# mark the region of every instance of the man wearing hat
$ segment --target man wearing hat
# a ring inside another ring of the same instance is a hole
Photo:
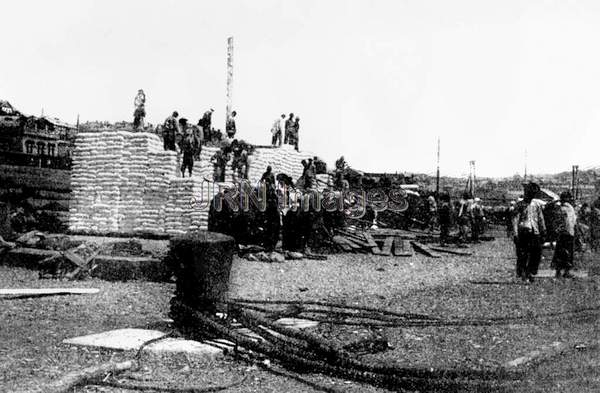
[[[557,239],[556,246],[552,262],[552,266],[556,272],[556,278],[562,277],[569,278],[573,277],[570,271],[574,265],[573,260],[576,218],[576,214],[572,204],[572,196],[569,191],[565,191],[560,194],[560,213],[557,222]]]
[[[538,269],[541,258],[543,240],[546,233],[546,227],[543,214],[543,202],[535,197],[540,190],[539,186],[535,183],[531,182],[524,185],[524,198],[516,204],[513,225],[514,240],[516,245],[517,257],[516,274],[524,281],[529,282],[533,282],[533,276],[537,274]]]

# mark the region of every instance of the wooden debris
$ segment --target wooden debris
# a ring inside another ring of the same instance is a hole
[[[441,258],[440,253],[450,254],[464,256],[468,256],[472,253],[452,248],[433,247],[425,245],[431,241],[438,241],[435,235],[429,232],[415,230],[411,231],[400,229],[383,228],[385,229],[371,229],[366,231],[343,229],[336,229],[336,234],[333,238],[333,242],[339,246],[344,252],[350,252],[371,253],[375,255],[407,257],[414,255],[414,249],[420,253],[433,258]]]
[[[394,238],[394,256],[409,257],[414,255],[414,253],[407,240],[402,239],[402,238],[398,236]]]
[[[417,251],[429,257],[434,258],[441,258],[441,255],[435,252],[425,245],[419,242],[415,241],[411,241],[411,243],[416,251]]]
[[[370,233],[365,233],[364,235],[370,247],[373,254],[378,255],[382,252],[381,251],[379,248],[379,247]]]
[[[469,252],[455,249],[452,249],[444,247],[430,246],[429,248],[434,251],[456,255],[464,256],[468,256],[473,255]]]
[[[388,256],[392,255],[392,248],[394,240],[394,237],[390,236],[389,236],[385,238],[383,246],[381,249],[380,255],[383,255]]]
[[[350,252],[353,250],[353,247],[350,245],[348,240],[342,236],[338,235],[337,235],[333,237],[333,242],[339,246],[343,251]]]

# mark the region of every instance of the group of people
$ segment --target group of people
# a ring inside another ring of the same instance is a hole
[[[547,224],[544,212],[545,203],[536,197],[540,190],[536,183],[530,182],[524,186],[524,194],[522,199],[512,204],[509,213],[511,228],[509,233],[513,238],[515,244],[517,257],[516,273],[523,281],[532,282],[540,264],[543,244],[547,237]],[[556,244],[552,261],[552,266],[555,270],[555,277],[573,278],[571,270],[574,266],[574,252],[577,216],[573,203],[572,193],[565,191],[560,194],[560,199],[556,204],[557,208],[551,216]]]
[[[163,145],[165,150],[177,151],[179,149],[182,154],[182,164],[181,168],[182,176],[185,176],[186,169],[191,177],[194,163],[194,160],[199,159],[203,144],[210,142],[216,143],[222,141],[222,134],[220,130],[215,130],[212,126],[212,115],[215,110],[211,108],[205,112],[196,125],[190,124],[186,118],[179,118],[179,112],[175,111],[163,122],[162,129]],[[235,119],[236,113],[234,110],[227,120],[226,129],[227,135],[231,140],[235,136],[236,130]]]
[[[298,147],[300,122],[300,118],[292,113],[290,113],[287,119],[285,113],[276,119],[271,128],[272,138],[272,146],[281,146],[283,138],[283,143],[293,145],[298,152]]]
[[[439,204],[433,195],[428,196],[425,206],[427,218],[426,225],[431,232],[438,224],[440,229],[440,241],[442,245],[446,245],[450,239],[450,231],[455,221],[458,227],[458,242],[463,244],[470,240],[475,243],[479,243],[479,238],[484,232],[486,219],[484,209],[480,198],[473,198],[471,194],[467,192],[464,193],[459,201],[453,205],[450,196],[447,192],[442,192],[439,197]]]
[[[231,168],[234,176],[234,180],[248,179],[249,164],[248,159],[250,152],[250,146],[245,143],[245,142],[235,139],[230,143],[225,143],[211,158],[211,163],[214,169],[213,178],[214,182],[221,182],[225,181],[225,175],[227,163],[232,158]]]

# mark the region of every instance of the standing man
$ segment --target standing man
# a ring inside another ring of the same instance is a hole
[[[267,166],[266,170],[263,174],[261,178],[261,182],[264,182],[265,186],[267,190],[271,189],[275,189],[275,177],[273,173],[272,172],[272,168],[271,166]]]
[[[134,100],[135,111],[134,112],[134,119],[133,126],[134,130],[144,127],[144,120],[146,112],[145,111],[145,105],[146,97],[144,91],[140,88]]]
[[[557,240],[554,254],[552,264],[556,272],[555,277],[560,278],[563,271],[562,277],[567,278],[574,278],[570,271],[574,266],[574,249],[575,235],[576,215],[575,210],[572,205],[572,196],[569,191],[561,192],[560,199],[561,204],[557,230]]]
[[[479,243],[479,236],[483,233],[484,221],[484,213],[480,198],[475,198],[472,207],[472,212],[471,216],[472,222],[471,227],[472,235],[472,241],[475,243]]]
[[[429,231],[433,233],[435,229],[437,221],[438,215],[438,210],[437,203],[434,196],[430,195],[427,200],[428,202],[428,227]]]
[[[299,130],[300,126],[299,121],[300,123],[300,118],[298,117],[296,117],[294,125],[294,133],[293,131],[294,140],[292,144],[295,146],[295,150],[298,151],[299,151],[298,145],[299,141]]]
[[[546,232],[546,228],[542,208],[543,204],[540,200],[534,198],[540,189],[537,184],[532,182],[524,185],[524,199],[516,204],[515,215],[513,221],[513,233],[515,233],[515,240],[517,252],[517,259],[516,274],[524,281],[529,282],[533,282],[533,276],[537,274],[538,269],[541,258],[543,239]]]
[[[227,119],[226,127],[226,131],[227,135],[230,139],[233,139],[236,133],[236,127],[235,118],[237,114],[236,111],[232,111],[231,116]]]
[[[178,120],[178,112],[174,110],[173,114],[166,119],[163,125],[163,136],[164,150],[176,151],[176,145],[175,143],[179,125]]]
[[[214,171],[213,178],[215,182],[223,182],[225,179],[225,175],[226,165],[228,158],[226,154],[220,149],[215,152],[210,161],[213,165]]]
[[[285,121],[285,114],[282,114],[281,117],[276,119],[273,125],[271,130],[272,136],[272,145],[275,146],[281,146],[282,144],[282,131],[283,133],[282,124],[284,119]]]
[[[466,243],[467,241],[469,226],[472,220],[471,219],[472,211],[471,206],[472,202],[470,194],[468,192],[464,192],[461,199],[459,203],[458,219],[459,233],[459,243]]]
[[[195,137],[192,128],[187,128],[185,131],[185,135],[182,140],[180,144],[181,151],[183,155],[182,165],[181,169],[182,177],[185,177],[185,169],[187,168],[189,173],[189,177],[191,177],[193,168],[194,160],[194,156],[197,148],[198,142]]]
[[[203,117],[199,120],[198,125],[201,129],[203,133],[204,140],[209,141],[213,140],[212,139],[211,131],[212,121],[212,115],[214,111],[212,108],[205,112],[204,111]]]
[[[440,195],[440,205],[438,211],[440,230],[440,242],[441,246],[445,246],[448,242],[449,238],[450,228],[452,220],[452,208],[449,194],[445,192]]]
[[[196,126],[191,126],[195,140],[197,145],[195,150],[194,155],[195,160],[199,160],[202,150],[202,146],[205,139],[203,130],[200,127]]]
[[[284,143],[287,144],[289,143],[290,136],[293,132],[294,124],[294,114],[290,113],[288,118],[285,122],[285,130]]]

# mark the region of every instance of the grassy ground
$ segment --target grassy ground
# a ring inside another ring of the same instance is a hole
[[[318,300],[385,308],[393,311],[422,313],[448,318],[517,317],[501,325],[482,327],[451,327],[389,328],[375,331],[387,338],[393,349],[379,354],[365,356],[363,360],[404,366],[442,368],[463,367],[494,367],[556,341],[566,343],[567,351],[532,368],[529,377],[517,384],[506,386],[507,391],[580,392],[600,390],[600,380],[597,376],[600,333],[597,310],[573,313],[576,309],[600,307],[597,282],[593,280],[560,281],[540,280],[531,285],[524,285],[514,279],[514,262],[512,245],[503,238],[495,242],[472,246],[473,256],[432,259],[417,255],[406,258],[343,254],[331,256],[328,261],[291,261],[280,264],[269,264],[235,259],[231,277],[231,297],[256,299]],[[60,343],[65,338],[117,328],[134,327],[169,328],[160,320],[167,316],[173,285],[141,282],[113,283],[96,280],[73,283],[37,279],[37,273],[21,269],[0,267],[0,287],[86,286],[101,288],[97,296],[66,296],[32,299],[1,299],[0,316],[0,391],[8,392],[42,384],[67,372],[112,359],[117,360],[131,357],[132,353],[116,353],[68,346]],[[167,364],[147,362],[142,369],[130,376],[141,381],[150,380],[177,386],[196,385],[203,387],[231,382],[247,376],[244,383],[227,391],[244,392],[319,391],[302,383],[271,374],[244,363],[228,360],[209,365],[192,363],[181,359]],[[329,339],[341,342],[373,333],[370,328],[322,324],[315,330]],[[372,387],[317,375],[308,377],[312,382],[346,391],[379,391]],[[85,387],[82,392],[120,392],[113,388]],[[579,263],[586,268],[597,262],[588,255]],[[483,281],[497,284],[473,284]]]

